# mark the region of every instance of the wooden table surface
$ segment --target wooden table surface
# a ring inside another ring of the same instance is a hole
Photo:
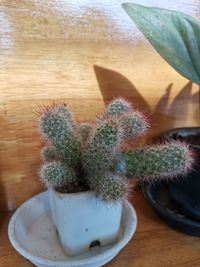
[[[39,182],[37,174],[40,164],[40,151],[42,143],[37,126],[37,118],[34,113],[37,106],[48,102],[53,99],[61,99],[67,101],[73,109],[78,121],[92,120],[103,110],[105,103],[115,96],[122,96],[128,98],[135,106],[151,115],[152,127],[151,137],[173,127],[190,126],[199,126],[199,106],[198,87],[190,83],[178,74],[159,56],[136,28],[121,7],[122,0],[97,0],[93,1],[81,0],[74,1],[58,0],[0,0],[0,159],[0,212],[0,266],[5,267],[18,266],[27,267],[32,265],[17,254],[10,245],[7,238],[7,224],[13,210],[30,197],[42,190],[42,186]],[[200,266],[200,239],[187,236],[171,230],[156,217],[138,191],[132,201],[137,210],[139,218],[138,230],[135,237],[123,251],[109,266],[126,266],[151,267],[176,266],[189,267]],[[172,1],[140,0],[134,0],[138,3],[178,10],[200,19],[200,0],[176,0]]]

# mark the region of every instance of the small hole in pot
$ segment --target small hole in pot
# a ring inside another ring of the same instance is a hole
[[[90,249],[94,248],[95,247],[100,247],[101,246],[101,242],[99,240],[95,240],[91,242],[90,245]]]
[[[56,234],[58,237],[59,234],[57,228],[56,229]]]

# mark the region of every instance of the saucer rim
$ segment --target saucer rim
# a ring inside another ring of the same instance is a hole
[[[49,266],[55,266],[55,262],[59,267],[66,267],[74,266],[81,266],[85,264],[92,264],[99,261],[105,260],[113,255],[117,255],[120,251],[130,240],[133,236],[136,230],[137,226],[137,216],[134,207],[130,204],[128,200],[124,200],[123,204],[128,208],[129,213],[134,220],[132,220],[129,226],[129,231],[125,234],[125,229],[121,238],[116,242],[112,246],[106,250],[98,254],[91,257],[92,258],[88,257],[84,259],[76,259],[76,255],[73,260],[71,256],[70,261],[66,260],[51,260],[36,256],[29,252],[23,247],[15,237],[15,224],[20,214],[25,207],[32,201],[36,198],[42,197],[47,197],[48,191],[44,191],[32,197],[23,203],[14,213],[11,218],[9,222],[8,229],[8,233],[9,239],[12,245],[18,253],[27,259],[36,264],[43,264]]]

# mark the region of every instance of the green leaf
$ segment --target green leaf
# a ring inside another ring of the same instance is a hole
[[[177,71],[185,77],[194,82],[200,85],[200,22],[193,18],[185,14],[174,11],[158,8],[151,7],[147,7],[133,3],[123,3],[122,5],[125,10],[134,22],[138,28],[145,36],[164,59]]]

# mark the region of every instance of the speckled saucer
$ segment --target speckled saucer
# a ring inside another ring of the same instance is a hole
[[[60,245],[56,230],[51,218],[49,203],[48,198],[48,193],[44,192],[33,197],[20,206],[11,218],[8,229],[9,238],[14,248],[23,256],[29,260],[35,265],[41,267],[71,267],[75,266],[80,267],[97,267],[102,266],[108,262],[117,255],[120,251],[129,241],[132,237],[136,229],[137,219],[135,211],[131,204],[127,201],[124,202],[122,216],[121,229],[118,241],[112,245],[96,248],[86,253],[77,256],[71,257],[64,254]]]

